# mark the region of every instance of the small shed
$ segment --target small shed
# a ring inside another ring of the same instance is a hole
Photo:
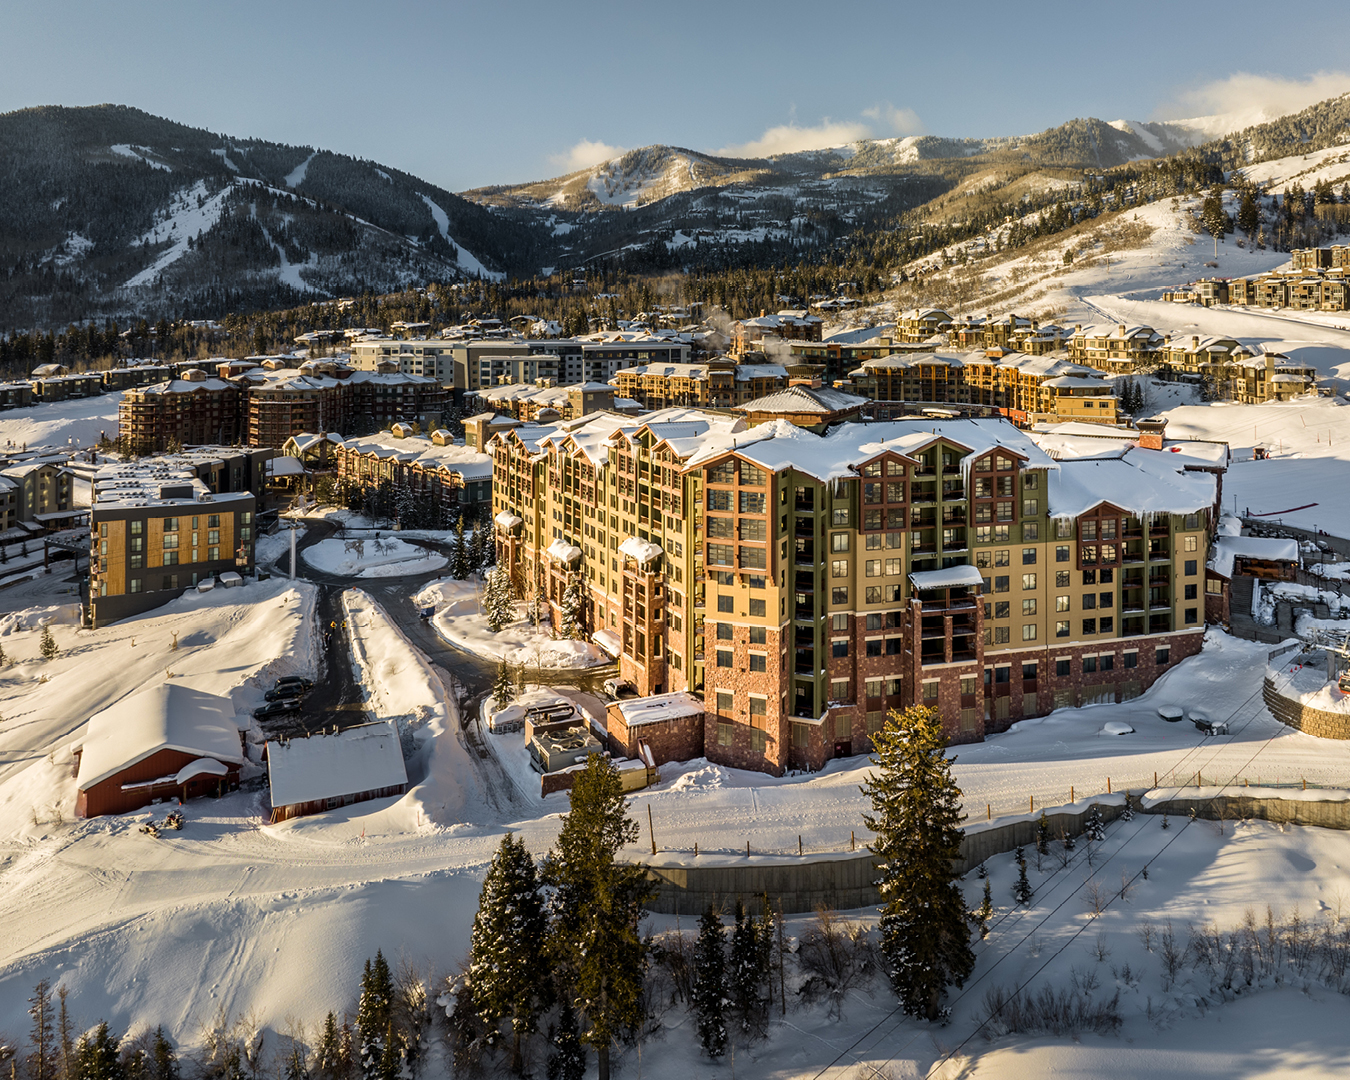
[[[628,758],[644,757],[644,748],[650,756],[653,768],[668,761],[684,761],[704,755],[705,706],[703,700],[691,693],[681,691],[649,697],[623,700],[608,704],[606,721],[611,754]]]
[[[374,799],[403,795],[407,789],[407,777],[399,736],[392,722],[384,721],[353,726],[340,731],[316,733],[300,738],[268,741],[265,749],[269,771],[273,823]]]
[[[168,682],[126,698],[90,718],[85,739],[74,749],[78,791],[75,815],[84,817],[124,813],[139,809],[161,799],[221,795],[238,787],[240,770],[244,760],[241,732],[231,700],[177,683]]]

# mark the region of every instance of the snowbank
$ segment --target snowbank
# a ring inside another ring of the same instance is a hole
[[[302,551],[301,559],[316,570],[337,576],[368,578],[401,576],[442,569],[449,561],[440,554],[389,536],[383,536],[378,539],[364,538],[350,540],[332,539],[324,540]]]
[[[439,581],[429,585],[414,597],[419,606],[430,605],[435,607],[432,623],[438,634],[450,644],[487,659],[546,669],[587,668],[611,663],[602,650],[592,643],[567,639],[555,640],[547,629],[537,628],[524,619],[505,627],[495,634],[489,630],[480,606],[482,585],[475,582]]]

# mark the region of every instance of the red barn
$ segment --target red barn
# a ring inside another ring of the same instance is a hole
[[[242,739],[231,700],[168,681],[156,687],[127,697],[90,719],[84,741],[75,748],[78,794],[75,815],[83,817],[125,813],[150,805],[156,799],[219,795],[238,787],[240,770],[244,760]]]

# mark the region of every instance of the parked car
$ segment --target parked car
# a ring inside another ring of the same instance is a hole
[[[1226,721],[1213,721],[1198,713],[1192,713],[1191,718],[1197,729],[1206,736],[1212,736],[1228,734],[1228,726]]]
[[[1350,671],[1341,673],[1338,679],[1338,689],[1343,693],[1350,693]]]
[[[298,684],[286,684],[268,691],[264,695],[265,701],[271,702],[281,700],[298,699],[304,696],[304,691]]]
[[[313,681],[303,676],[293,675],[277,678],[273,692],[282,691],[289,691],[291,697],[307,692],[313,688]]]
[[[253,715],[255,719],[263,720],[278,716],[287,715],[297,712],[301,707],[300,699],[292,697],[272,701],[254,710]]]
[[[636,688],[631,682],[615,678],[604,680],[602,688],[605,693],[616,700],[639,696]]]

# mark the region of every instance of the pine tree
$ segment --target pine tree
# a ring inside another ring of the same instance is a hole
[[[73,1080],[76,1066],[75,1045],[72,1028],[72,1023],[67,1006],[68,986],[60,985],[57,990],[57,997],[59,1002],[56,1029],[56,1035],[59,1058],[58,1074],[61,1080]]]
[[[564,998],[560,1009],[558,1024],[552,1040],[553,1047],[546,1064],[546,1080],[585,1080],[585,1054],[579,1040],[576,1014],[570,1002]]]
[[[893,711],[883,729],[873,736],[875,771],[862,787],[874,810],[863,820],[876,837],[870,847],[880,860],[881,948],[891,985],[906,1013],[937,1021],[943,1014],[942,1001],[948,984],[963,985],[974,966],[964,901],[952,868],[962,841],[960,793],[951,775],[952,762],[945,754],[947,742],[937,710],[914,705],[902,714]]]
[[[1043,811],[1037,823],[1036,838],[1036,847],[1038,854],[1044,855],[1048,853],[1048,846],[1050,839],[1050,828],[1045,812]]]
[[[33,996],[28,1000],[30,1005],[29,1014],[32,1019],[30,1031],[30,1044],[32,1048],[27,1063],[29,1080],[55,1080],[58,1066],[57,1046],[53,1036],[53,1017],[49,982],[44,979],[36,983]]]
[[[506,707],[513,698],[514,694],[514,687],[506,660],[501,660],[498,666],[492,689],[493,707],[498,711]]]
[[[464,516],[461,514],[456,524],[451,567],[452,576],[456,579],[461,580],[467,579],[472,569],[466,540]]]
[[[1023,853],[1023,849],[1019,846],[1015,851],[1015,860],[1019,869],[1018,878],[1013,888],[1013,896],[1018,904],[1026,904],[1030,902],[1033,896],[1033,891],[1027,876],[1026,867],[1026,861]]]
[[[1094,803],[1088,813],[1085,824],[1084,832],[1088,840],[1092,842],[1100,842],[1105,839],[1105,827],[1098,806]]]
[[[728,996],[734,1015],[743,1034],[754,1034],[760,1030],[763,1017],[764,1004],[762,989],[768,977],[768,952],[761,947],[759,923],[746,912],[743,902],[737,900],[729,963]]]
[[[164,1034],[162,1027],[157,1027],[152,1046],[147,1080],[179,1080],[180,1072],[176,1053],[172,1045]]]
[[[379,949],[374,963],[367,960],[364,970],[357,1014],[357,1026],[359,1034],[358,1064],[360,1075],[367,1080],[378,1080],[386,1046],[386,1036],[391,1020],[392,996],[392,979],[388,965]]]
[[[1126,822],[1132,821],[1135,817],[1135,813],[1132,802],[1128,794],[1119,820]]]
[[[303,1042],[293,1037],[283,1059],[281,1072],[282,1080],[310,1080],[310,1072]]]
[[[399,1080],[402,1069],[403,1059],[401,1040],[394,1030],[391,1019],[386,1025],[382,1047],[375,1073],[377,1080]]]
[[[585,607],[587,591],[582,573],[573,573],[569,575],[562,602],[562,624],[556,635],[559,639],[584,640],[586,636],[585,627]]]
[[[322,1033],[313,1058],[313,1071],[317,1080],[335,1080],[339,1054],[338,1031],[335,1014],[330,1010],[326,1017]]]
[[[991,884],[987,876],[984,881],[984,887],[982,903],[971,915],[971,920],[976,926],[982,940],[987,938],[989,931],[989,924],[994,913],[992,898]]]
[[[547,922],[534,860],[520,839],[508,832],[503,838],[485,877],[471,933],[469,974],[480,1021],[494,1036],[503,1020],[509,1021],[512,1038],[512,1070],[518,1075],[523,1074],[522,1038],[536,1030],[541,1012],[547,1005],[549,978],[543,947]]]
[[[516,607],[507,574],[504,569],[498,567],[488,574],[484,590],[483,609],[489,630],[495,633],[516,620]]]
[[[609,1079],[609,1050],[615,1038],[641,1021],[643,980],[647,948],[637,931],[652,889],[642,865],[615,861],[619,850],[638,839],[638,825],[629,818],[619,773],[610,760],[592,754],[576,779],[571,794],[571,807],[544,866],[544,882],[555,889],[550,946],[582,1021],[579,1039],[597,1052],[599,1080]]]
[[[106,1022],[101,1021],[91,1035],[80,1038],[76,1053],[78,1080],[123,1080],[124,1074],[122,1063],[118,1056],[119,1040],[111,1035]]]
[[[709,905],[700,919],[700,929],[695,950],[693,982],[693,1009],[696,1015],[700,1045],[710,1058],[719,1058],[726,1052],[727,1040],[724,1012],[727,1003],[726,968],[723,925],[719,914],[713,906]]]
[[[48,625],[44,625],[40,641],[40,652],[43,658],[49,661],[55,659],[59,654],[60,650],[56,643]]]

